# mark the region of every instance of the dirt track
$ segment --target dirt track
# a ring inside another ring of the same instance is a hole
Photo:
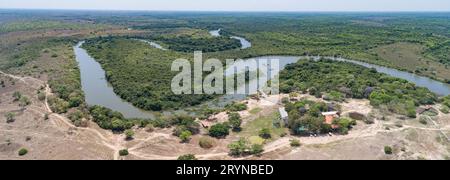
[[[33,159],[112,159],[116,160],[123,159],[157,159],[166,160],[175,159],[181,154],[194,152],[199,159],[253,159],[256,157],[234,158],[229,157],[226,148],[226,143],[210,151],[199,150],[198,145],[194,143],[188,144],[183,144],[177,143],[178,139],[172,136],[170,130],[157,130],[154,132],[148,133],[141,130],[136,130],[138,136],[132,141],[126,141],[123,135],[118,134],[114,134],[110,131],[104,130],[100,128],[94,123],[89,123],[89,127],[75,127],[67,117],[52,112],[47,102],[47,97],[52,95],[51,89],[44,81],[29,77],[20,77],[4,73],[0,71],[0,74],[17,80],[22,88],[29,88],[28,92],[32,92],[42,86],[45,86],[46,96],[46,100],[42,103],[34,103],[27,108],[22,115],[26,119],[32,118],[37,120],[45,114],[49,115],[49,125],[44,121],[35,121],[35,127],[30,130],[29,123],[19,121],[12,124],[5,124],[4,128],[0,128],[1,133],[16,138],[14,139],[23,138],[24,134],[42,141],[31,145],[35,149],[44,149],[52,154],[59,154],[56,157],[47,155],[34,154]],[[411,130],[428,132],[433,134],[438,133],[446,134],[450,131],[447,125],[440,129],[437,123],[432,127],[415,124],[406,124],[399,128],[386,130],[386,126],[395,126],[394,122],[375,121],[375,124],[369,125],[363,125],[351,131],[349,135],[344,136],[300,137],[284,137],[270,143],[265,146],[265,151],[260,158],[273,159],[280,159],[289,158],[302,159],[306,157],[314,157],[316,153],[307,151],[309,148],[321,146],[325,147],[332,146],[339,146],[334,149],[347,146],[348,143],[357,142],[366,139],[371,139],[371,141],[378,141],[380,135],[391,134],[399,134]],[[17,148],[30,142],[26,142],[18,144],[13,143],[14,146],[9,146],[2,145],[0,148],[0,159],[15,159],[19,157],[10,157],[17,152],[11,147]],[[303,145],[300,150],[290,148],[290,140],[294,138],[298,138]],[[128,157],[121,157],[118,152],[122,149],[128,149],[130,154]],[[4,110],[15,109],[11,104],[4,104]],[[441,121],[449,120],[448,116],[440,115]],[[445,147],[438,147],[437,144],[435,149],[445,152]],[[369,159],[374,158],[384,158],[384,156],[378,154],[376,157],[368,156]],[[364,103],[357,103],[358,108],[364,108]],[[2,149],[8,150],[9,154],[2,155]],[[61,143],[70,148],[66,148],[55,145]],[[368,146],[371,152],[376,148],[381,147]],[[387,144],[392,143],[386,139],[383,143]],[[430,158],[435,158],[439,156],[430,155]],[[160,149],[155,152],[151,149]],[[340,153],[338,149],[335,153]]]

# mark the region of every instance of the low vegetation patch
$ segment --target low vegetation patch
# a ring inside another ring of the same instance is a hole
[[[215,144],[215,140],[211,138],[207,137],[201,137],[199,141],[199,146],[205,149],[209,149],[213,147],[214,147]]]
[[[127,149],[123,149],[119,151],[119,155],[121,156],[125,156],[129,155],[129,153]]]
[[[191,154],[188,154],[180,156],[179,155],[178,160],[199,160],[194,156],[196,155]]]
[[[231,112],[235,112],[247,110],[247,108],[248,108],[246,104],[242,103],[233,102],[232,104],[229,104],[225,106],[226,110],[230,111]]]
[[[239,140],[232,143],[228,145],[228,147],[230,150],[230,155],[235,156],[256,155],[257,155],[261,154],[264,150],[262,145],[258,144],[250,144],[249,141],[244,138],[240,138]]]
[[[389,155],[393,154],[393,150],[391,146],[385,146],[384,149],[385,154]]]
[[[291,147],[300,147],[301,145],[300,141],[296,139],[292,139],[290,142]]]
[[[23,148],[19,150],[18,153],[19,156],[23,156],[27,154],[28,152],[28,150],[24,148]]]

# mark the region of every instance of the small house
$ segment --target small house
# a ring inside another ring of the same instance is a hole
[[[322,114],[325,118],[325,123],[331,125],[332,125],[335,118],[339,118],[339,112],[335,111],[330,111],[332,112],[323,112]]]

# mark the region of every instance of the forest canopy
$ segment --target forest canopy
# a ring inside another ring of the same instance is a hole
[[[372,105],[376,107],[387,106],[389,110],[395,113],[411,116],[415,116],[415,107],[421,105],[432,104],[437,101],[436,95],[425,88],[419,87],[405,80],[378,73],[375,69],[371,69],[350,63],[344,62],[338,62],[330,60],[319,60],[321,61],[306,60],[297,62],[299,63],[288,65],[280,74],[280,91],[284,93],[299,92],[307,92],[318,97],[327,96],[335,96],[362,99],[369,99]]]

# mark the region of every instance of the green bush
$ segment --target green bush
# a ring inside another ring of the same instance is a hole
[[[133,130],[129,129],[125,131],[125,135],[127,140],[130,140],[134,138],[132,137],[136,134],[135,133]]]
[[[260,137],[265,139],[269,139],[271,138],[271,134],[270,129],[266,128],[264,128],[259,131],[259,135]]]
[[[446,106],[442,106],[440,110],[441,112],[445,114],[449,114],[450,112],[450,108]]]
[[[290,142],[290,145],[293,147],[300,147],[301,145],[300,141],[296,139],[292,139]]]
[[[69,98],[68,102],[70,107],[77,107],[79,106],[84,102],[84,98],[82,97],[83,96],[77,93],[72,93],[69,96]]]
[[[385,146],[384,149],[385,154],[389,155],[393,154],[393,150],[392,147],[388,146]]]
[[[221,138],[225,137],[229,135],[229,127],[226,125],[222,123],[218,123],[220,124],[216,124],[210,127],[209,131],[209,135],[212,137]]]
[[[119,155],[121,156],[125,156],[129,155],[129,153],[127,149],[123,149],[119,151]]]
[[[427,119],[428,120],[426,117],[422,116],[421,116],[419,120],[420,123],[424,125],[427,125],[428,123]]]
[[[98,106],[93,106],[89,108],[90,115],[92,116],[94,122],[98,124],[101,128],[105,129],[109,129],[117,132],[121,132],[126,130],[129,129],[134,126],[133,122],[126,120],[120,112],[113,111],[110,109],[104,107]]]
[[[80,111],[80,110],[76,110],[74,111],[68,115],[68,118],[73,122],[80,121],[84,116],[83,112]]]
[[[189,142],[190,138],[191,138],[192,134],[191,132],[186,130],[187,131],[183,131],[180,135],[181,136],[179,136],[182,142]]]
[[[15,121],[15,114],[11,112],[7,112],[9,113],[5,114],[6,121],[7,123],[11,123]]]
[[[239,156],[243,155],[249,151],[249,149],[248,144],[249,144],[247,140],[243,138],[241,138],[237,141],[233,142],[232,143],[228,145],[228,147],[230,151],[230,155],[235,156]]]
[[[241,117],[238,113],[230,113],[229,115],[228,113],[229,121],[229,122],[234,132],[235,131],[239,131],[241,130],[241,126],[242,122]]]
[[[256,155],[260,155],[263,151],[264,153],[263,145],[257,144],[253,144],[251,148],[251,154]]]
[[[196,155],[191,154],[188,154],[180,156],[179,155],[178,160],[199,160],[194,156]]]
[[[407,116],[410,118],[416,118],[417,116],[416,109],[414,108],[411,108],[407,109]]]
[[[15,91],[12,96],[14,101],[18,101],[22,96],[22,94],[20,92],[16,91]]]
[[[23,156],[27,154],[28,152],[28,150],[24,148],[23,148],[19,150],[18,153],[19,156]]]
[[[19,99],[19,106],[23,107],[27,106],[31,104],[31,101],[27,98],[29,97],[23,96]]]
[[[450,95],[445,97],[444,96],[442,104],[448,107],[449,109],[450,107]]]
[[[50,107],[53,112],[61,114],[64,113],[66,113],[69,107],[69,103],[65,101],[64,100],[57,97],[50,97],[48,101]]]
[[[229,104],[225,106],[226,110],[230,111],[231,112],[235,112],[247,110],[247,108],[248,108],[246,104],[242,103],[238,103],[234,102],[231,104]]]

